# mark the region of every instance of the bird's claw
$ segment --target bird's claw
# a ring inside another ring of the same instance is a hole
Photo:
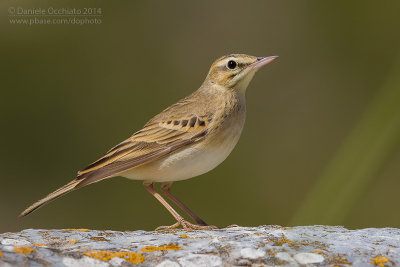
[[[211,225],[199,225],[193,224],[185,220],[182,220],[178,221],[174,224],[170,226],[160,226],[156,228],[156,231],[161,230],[169,230],[174,229],[180,226],[182,226],[183,229],[187,231],[202,230],[209,230],[218,229],[218,227]]]

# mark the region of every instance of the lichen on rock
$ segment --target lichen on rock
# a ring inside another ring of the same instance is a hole
[[[50,264],[57,266],[156,266],[162,267],[173,266],[227,266],[231,265],[250,266],[372,266],[393,266],[400,265],[400,229],[390,228],[374,228],[355,230],[349,230],[342,227],[322,226],[287,227],[275,226],[261,226],[257,227],[237,227],[207,231],[199,231],[187,232],[183,230],[159,231],[140,231],[126,232],[79,229],[46,230],[38,229],[29,229],[16,233],[8,233],[0,234],[0,266],[46,266]]]

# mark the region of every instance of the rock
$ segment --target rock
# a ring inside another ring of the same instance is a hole
[[[316,263],[320,263],[324,261],[324,257],[322,255],[314,253],[297,253],[299,254],[295,254],[293,258],[300,264],[307,264]]]
[[[183,230],[163,231],[142,231],[122,232],[106,230],[105,231],[82,229],[49,230],[29,229],[16,233],[8,233],[0,234],[0,266],[45,266],[51,264],[55,266],[144,266],[172,267],[183,266],[225,266],[229,265],[244,266],[299,266],[303,265],[312,266],[344,266],[348,265],[357,266],[393,266],[400,265],[400,229],[390,228],[373,228],[357,230],[349,230],[342,227],[322,226],[287,227],[273,226],[261,226],[259,227],[238,227],[206,231],[187,232]]]

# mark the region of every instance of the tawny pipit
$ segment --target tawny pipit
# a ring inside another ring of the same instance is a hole
[[[278,56],[258,57],[240,54],[232,54],[217,59],[212,65],[205,80],[199,89],[190,95],[164,110],[149,121],[142,130],[136,132],[129,138],[110,150],[102,157],[79,172],[76,179],[35,203],[22,212],[20,216],[25,216],[45,204],[67,193],[103,179],[120,176],[135,180],[143,180],[144,186],[158,201],[162,203],[177,221],[174,225],[159,227],[165,229],[174,228],[180,225],[186,230],[197,229],[211,229],[216,227],[208,225],[181,202],[170,193],[170,187],[173,182],[191,178],[210,171],[226,159],[237,143],[244,125],[246,112],[245,93],[247,86],[258,69],[274,60]],[[198,225],[191,224],[176,212],[160,194],[156,192],[153,186],[155,182],[163,183],[161,188],[163,193],[196,221]]]

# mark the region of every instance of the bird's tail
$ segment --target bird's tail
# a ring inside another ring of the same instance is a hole
[[[44,198],[31,205],[20,214],[20,217],[25,216],[29,214],[44,205],[76,189],[76,186],[83,180],[80,180],[76,179],[67,184],[53,192],[48,195]]]

